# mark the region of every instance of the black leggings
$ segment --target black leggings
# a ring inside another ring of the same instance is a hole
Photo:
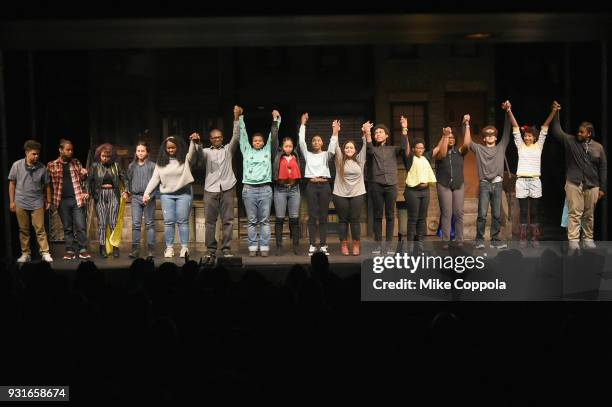
[[[315,245],[316,239],[317,219],[319,222],[319,229],[320,243],[322,246],[326,245],[327,229],[327,220],[329,209],[329,204],[331,196],[331,189],[329,183],[309,183],[306,190],[308,206],[308,212],[309,216],[308,223],[309,240],[311,245]]]
[[[352,197],[341,197],[337,195],[333,195],[334,206],[338,214],[339,226],[339,236],[341,241],[348,240],[348,230],[350,225],[352,240],[359,241],[360,239],[360,216],[364,200],[364,195]]]
[[[408,216],[407,229],[407,235],[406,240],[411,241],[415,240],[419,241],[423,240],[426,233],[426,221],[430,195],[429,188],[418,189],[406,187],[404,194],[407,207]]]
[[[387,185],[371,182],[369,185],[369,189],[368,193],[372,196],[374,222],[373,220],[373,229],[375,241],[382,241],[382,226],[383,210],[386,218],[386,241],[392,241],[394,224],[394,212],[397,196],[397,185]]]
[[[540,198],[533,198],[529,197],[527,198],[522,198],[518,199],[519,203],[520,213],[520,223],[523,224],[539,224],[539,204]],[[528,212],[530,208],[530,222],[528,222]]]

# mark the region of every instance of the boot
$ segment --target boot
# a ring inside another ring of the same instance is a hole
[[[290,234],[292,241],[293,253],[296,255],[300,254],[299,253],[299,249],[300,229],[299,218],[290,218],[289,221],[290,230]]]
[[[132,246],[132,250],[129,254],[129,257],[135,259],[140,257],[140,249],[139,245],[136,244]]]
[[[119,258],[120,256],[120,252],[118,247],[113,246],[112,253],[113,257],[115,258]]]
[[[352,255],[355,256],[359,256],[360,254],[360,241],[358,240],[353,240],[352,249]]]
[[[402,238],[402,234],[400,233],[398,233],[398,241],[396,249],[396,253],[403,253],[404,249],[404,241]]]
[[[99,253],[102,258],[107,258],[108,256],[106,252],[106,250],[105,245],[100,245],[99,248]]]
[[[534,248],[536,248],[540,246],[539,240],[541,235],[541,232],[538,224],[530,224],[531,234],[531,243]]]
[[[348,244],[347,240],[343,240],[339,243],[341,243],[341,251],[342,255],[347,256],[349,255],[349,251]]]
[[[521,224],[520,227],[520,240],[519,245],[521,248],[525,248],[527,245],[527,224]]]
[[[282,249],[282,238],[283,226],[284,218],[276,218],[275,226],[276,246],[277,250],[275,255],[280,256]]]

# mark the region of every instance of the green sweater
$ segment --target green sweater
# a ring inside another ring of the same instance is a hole
[[[272,144],[276,144],[273,139],[278,137],[277,131],[271,131],[267,141],[261,149],[257,149],[253,148],[249,141],[248,135],[244,121],[243,116],[240,116],[239,120],[240,130],[240,147],[243,157],[243,184],[256,185],[272,182],[272,161],[271,148]],[[272,128],[277,130],[280,123],[280,118],[273,124]]]

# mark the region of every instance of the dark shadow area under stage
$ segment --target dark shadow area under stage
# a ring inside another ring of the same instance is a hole
[[[60,268],[61,259],[52,265],[33,262],[19,269],[2,264],[0,306],[6,352],[2,362],[2,383],[70,384],[72,402],[180,402],[279,396],[303,397],[314,394],[345,393],[347,397],[376,396],[379,400],[407,391],[426,394],[429,401],[450,401],[469,397],[470,405],[499,405],[495,400],[515,400],[531,405],[570,399],[584,400],[584,394],[575,390],[578,382],[605,389],[605,378],[595,367],[612,360],[612,352],[604,344],[612,340],[612,310],[609,303],[446,303],[442,302],[362,303],[359,296],[360,274],[354,271],[358,263],[346,266],[334,264],[334,258],[314,257],[312,270],[308,264],[281,267],[276,278],[270,278],[275,267],[258,258],[236,274],[224,267],[203,270],[194,262],[155,266],[141,258],[126,268],[105,267],[117,259],[80,263],[76,272]],[[511,250],[500,256],[511,263],[516,252]],[[535,368],[524,369],[535,362]]]

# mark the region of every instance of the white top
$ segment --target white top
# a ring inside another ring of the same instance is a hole
[[[541,130],[539,134],[538,141],[529,146],[525,144],[521,136],[520,130],[517,126],[513,128],[513,134],[514,140],[518,153],[518,157],[517,176],[528,177],[539,177],[541,174],[541,155],[548,130],[548,126],[542,126]]]
[[[331,178],[328,162],[334,155],[336,146],[338,141],[338,137],[332,135],[327,151],[323,151],[316,153],[309,152],[305,140],[305,135],[306,129],[304,125],[301,125],[299,132],[299,145],[305,160],[305,178],[314,178],[316,177]]]

